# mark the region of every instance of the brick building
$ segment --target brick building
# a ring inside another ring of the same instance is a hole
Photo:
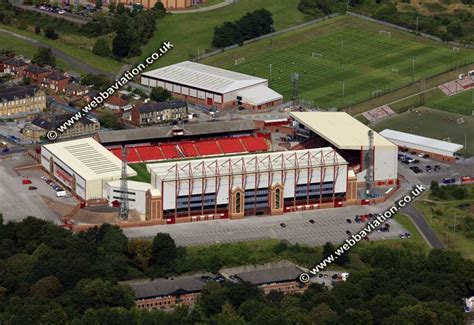
[[[36,118],[30,123],[43,131],[41,132],[28,133],[24,131],[24,136],[26,137],[30,136],[32,141],[39,141],[38,136],[41,137],[46,135],[47,131],[55,129],[73,116],[72,112],[67,114],[55,115],[53,123],[51,115],[45,115]],[[62,139],[87,135],[92,135],[99,131],[100,127],[100,122],[86,118],[83,118],[67,128],[65,132],[59,134],[59,138]],[[38,130],[34,128],[30,128],[33,129]]]
[[[140,126],[144,125],[148,125],[175,120],[179,120],[183,119],[187,117],[187,102],[180,100],[173,100],[175,101],[158,102],[160,103],[152,102],[138,105],[133,108],[131,117],[133,123]]]
[[[47,75],[51,73],[49,69],[39,66],[35,64],[30,64],[24,71],[24,77],[26,77],[30,79],[32,83],[36,84],[40,84],[43,82]]]
[[[7,74],[11,75],[15,78],[22,78],[24,75],[24,70],[28,67],[28,63],[21,59],[17,58],[12,58],[5,60],[3,63],[3,72]]]
[[[67,77],[62,73],[58,71],[54,71],[50,73],[43,79],[43,84],[46,88],[51,89],[57,92],[63,91],[69,83],[69,78]]]
[[[40,112],[46,109],[46,99],[45,92],[34,85],[28,86],[16,86],[0,90],[0,118],[9,118],[13,119],[24,118]]]

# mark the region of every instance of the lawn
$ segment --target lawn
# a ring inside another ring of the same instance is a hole
[[[381,131],[385,129],[390,129],[443,140],[450,137],[451,142],[465,145],[465,133],[467,136],[467,148],[459,152],[467,156],[474,156],[474,117],[467,116],[428,108],[417,108],[416,111],[408,111],[383,121],[377,123],[373,128],[377,131]],[[456,120],[461,117],[465,120],[463,124],[457,124]]]
[[[417,208],[424,214],[427,220],[440,239],[449,249],[460,252],[464,257],[469,259],[474,260],[474,238],[470,238],[466,237],[467,218],[474,218],[474,191],[471,185],[471,199],[469,200],[443,202],[443,201],[430,202],[422,201],[416,203]]]
[[[134,181],[150,183],[151,181],[151,176],[149,172],[147,171],[145,163],[138,163],[134,164],[129,164],[129,168],[130,167],[136,171],[138,175],[133,177],[129,177],[128,179]]]
[[[211,46],[215,27],[220,25],[224,22],[237,20],[248,12],[258,9],[265,8],[273,13],[274,27],[277,31],[304,21],[304,14],[297,9],[298,0],[240,0],[235,3],[222,8],[206,12],[186,14],[170,14],[158,21],[157,30],[152,38],[142,50],[143,55],[135,59],[135,63],[140,63],[149,55],[157,50],[163,41],[169,41],[174,45],[174,49],[161,58],[153,66],[154,68],[168,65],[190,59],[191,56],[196,56],[198,52],[203,53],[207,50],[213,50]]]
[[[447,111],[461,114],[471,116],[474,112],[474,89],[472,89],[453,96],[448,96],[444,95],[441,91],[434,97],[428,101],[426,105],[430,107]]]
[[[411,82],[413,76],[415,80],[446,71],[454,67],[457,59],[461,62],[474,61],[474,51],[462,50],[458,53],[453,52],[452,48],[439,43],[418,39],[410,34],[390,30],[390,36],[378,34],[380,30],[389,30],[377,24],[367,22],[354,18],[340,17],[275,37],[271,40],[262,40],[203,60],[204,63],[270,79],[270,63],[272,72],[271,87],[290,99],[292,91],[291,73],[295,72],[299,73],[298,90],[299,98],[313,101],[321,108],[344,107],[367,99],[379,92],[386,92]],[[235,59],[245,58],[245,62],[235,66]]]

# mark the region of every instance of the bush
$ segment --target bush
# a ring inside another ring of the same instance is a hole
[[[111,50],[110,46],[108,42],[105,38],[99,38],[95,43],[92,52],[97,55],[106,57],[111,55]]]
[[[50,39],[54,39],[52,40],[58,39],[59,36],[52,27],[47,27],[49,28],[46,28],[44,33],[45,37],[49,38]]]

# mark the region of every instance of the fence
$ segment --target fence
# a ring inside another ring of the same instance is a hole
[[[278,35],[300,29],[332,18],[339,16],[338,12],[333,14],[322,17],[300,24],[281,30],[277,31],[267,34],[251,39],[244,41],[243,45],[249,44],[257,41],[274,37]],[[235,48],[239,48],[239,44],[235,44],[230,46],[209,52],[199,56],[199,58],[196,58],[192,61],[199,61],[213,56]]]

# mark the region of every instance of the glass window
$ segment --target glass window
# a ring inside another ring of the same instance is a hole
[[[275,192],[275,209],[280,209],[281,201],[281,191],[278,187]]]
[[[236,213],[240,213],[241,211],[241,193],[239,192],[236,193],[236,198],[235,211]]]

